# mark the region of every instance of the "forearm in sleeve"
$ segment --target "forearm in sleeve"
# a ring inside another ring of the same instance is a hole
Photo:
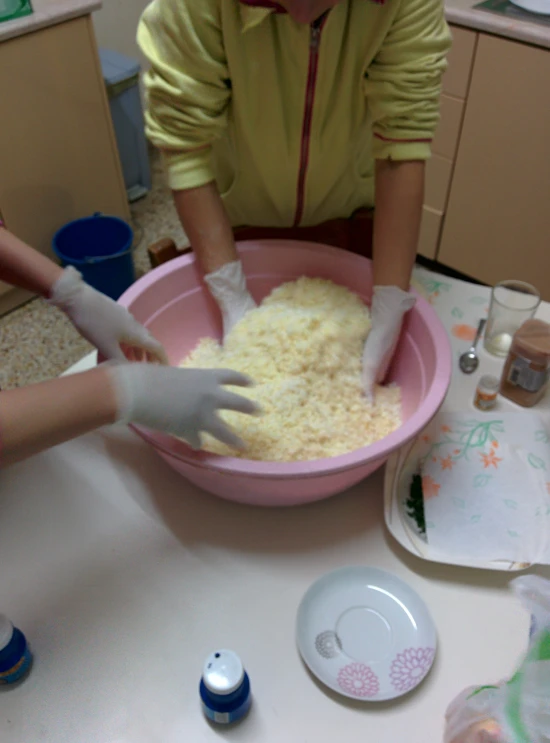
[[[215,181],[200,187],[173,192],[176,208],[182,225],[204,273],[207,274],[217,270],[227,263],[237,260],[237,254],[231,226],[225,207],[220,196]]]

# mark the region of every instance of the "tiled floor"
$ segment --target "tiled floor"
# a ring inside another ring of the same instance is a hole
[[[64,315],[41,299],[36,299],[0,319],[0,388],[20,386],[54,377],[58,375],[85,355],[92,348],[78,334]],[[159,161],[155,158],[153,165],[153,189],[145,198],[132,205],[132,218],[136,237],[135,260],[136,272],[138,277],[150,269],[146,248],[161,237],[170,236],[180,245],[184,238],[172,201],[171,194],[165,185]]]

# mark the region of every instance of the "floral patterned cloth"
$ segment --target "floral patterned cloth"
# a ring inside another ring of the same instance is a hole
[[[413,288],[433,305],[449,332],[452,346],[463,351],[474,338],[479,320],[488,314],[491,290],[487,287],[447,277],[420,267],[416,265],[411,283]]]
[[[502,412],[494,414],[441,413],[421,436],[416,454],[420,462],[427,539],[432,549],[459,557],[483,560],[510,560],[514,562],[550,562],[550,455],[549,438],[540,418],[534,412]]]

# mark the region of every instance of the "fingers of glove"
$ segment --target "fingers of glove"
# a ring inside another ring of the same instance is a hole
[[[386,377],[392,356],[388,351],[381,359],[372,356],[368,354],[369,349],[366,349],[365,358],[363,365],[362,375],[363,389],[372,403],[374,384],[383,384]]]
[[[223,338],[223,342],[224,342],[240,318],[236,318],[225,313],[222,313]]]
[[[401,322],[391,324],[387,327],[376,326],[371,332],[366,341],[363,355],[363,366],[374,370],[374,381],[381,384],[385,378],[399,339],[401,327]]]
[[[220,390],[217,396],[217,407],[220,409],[225,409],[252,415],[258,415],[261,411],[260,407],[253,401],[245,397],[226,390]]]
[[[131,362],[142,362],[154,364],[161,364],[166,365],[166,363],[163,359],[167,358],[164,353],[161,359],[159,353],[153,353],[142,346],[138,346],[125,343],[121,343],[120,345],[126,359]]]
[[[363,357],[362,376],[363,386],[366,391],[371,390],[375,383],[379,381],[381,375],[380,372],[384,362],[388,350],[378,344],[369,343],[369,339],[365,346]]]
[[[156,361],[164,365],[168,365],[168,359],[164,347],[149,332],[129,315],[132,325],[131,330],[124,332],[119,341],[124,342],[127,346],[131,346],[135,349],[141,349],[144,353],[141,360]]]
[[[245,387],[249,387],[254,386],[254,383],[248,376],[233,370],[227,369],[219,369],[215,371],[215,379],[219,385],[225,385]]]
[[[199,451],[202,447],[202,443],[201,439],[200,432],[196,431],[189,431],[182,436],[192,449]]]
[[[387,349],[380,359],[378,366],[378,371],[376,381],[381,384],[385,379],[397,347],[400,337],[402,324],[400,321],[393,329],[391,333],[388,333],[388,345]]]
[[[204,430],[221,442],[234,449],[243,450],[246,448],[243,440],[234,433],[227,424],[225,424],[219,416],[213,413],[207,420],[204,427]]]
[[[145,357],[145,361],[155,364],[168,365],[169,363],[166,353],[163,348],[161,353],[154,353],[150,351],[144,351]]]
[[[144,352],[141,348],[125,343],[120,343],[120,347],[126,359],[130,362],[139,362],[144,360]]]
[[[373,393],[376,375],[376,369],[368,365],[364,365],[362,372],[362,382],[363,388],[365,395],[371,404],[373,403],[374,399]]]
[[[127,360],[123,351],[118,342],[114,339],[107,341],[100,341],[96,342],[91,338],[88,337],[91,343],[97,347],[99,354],[108,360],[114,360],[123,362]]]
[[[142,331],[139,345],[145,350],[148,360],[155,360],[164,365],[168,365],[169,361],[165,350],[162,344],[155,338],[144,328],[140,325],[140,330]]]
[[[222,311],[223,337],[224,341],[236,325],[244,318],[245,312],[233,309]]]
[[[168,365],[168,359],[165,351],[162,345],[151,339],[151,342],[146,343],[140,340],[136,339],[131,341],[125,340],[126,347],[131,349],[134,361],[144,361],[152,363],[159,363],[163,365]]]
[[[395,348],[395,344],[384,356],[381,360],[377,368],[375,380],[376,383],[381,384],[385,381],[388,371],[390,365],[393,357],[393,353]]]

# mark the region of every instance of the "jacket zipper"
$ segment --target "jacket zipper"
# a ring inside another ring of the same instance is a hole
[[[296,210],[293,225],[295,227],[299,226],[303,215],[305,198],[305,188],[308,165],[311,130],[318,69],[320,41],[322,30],[328,15],[324,15],[321,19],[311,24],[310,29],[308,74],[307,80],[301,140],[299,170],[297,188]]]

